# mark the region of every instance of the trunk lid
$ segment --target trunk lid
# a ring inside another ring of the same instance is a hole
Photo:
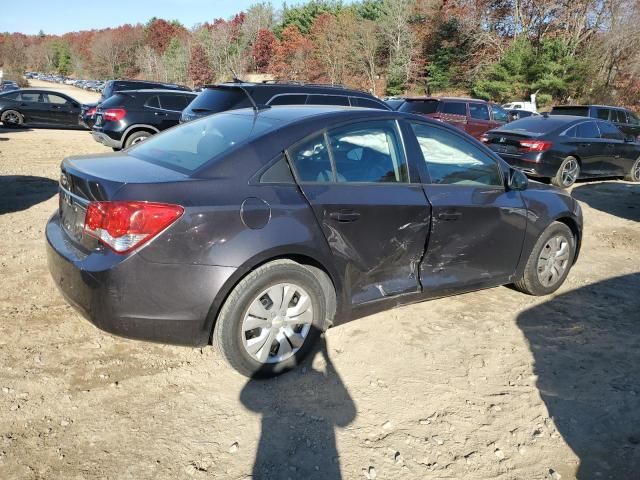
[[[489,132],[485,134],[486,141],[483,141],[490,149],[499,154],[514,155],[522,155],[520,148],[520,141],[525,140],[532,139],[531,136],[523,134],[508,132],[495,131],[493,132]]]

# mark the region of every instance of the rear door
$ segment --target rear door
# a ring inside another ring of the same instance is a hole
[[[503,173],[496,159],[481,148],[460,135],[438,126],[417,122],[409,122],[417,140],[409,150],[423,166],[423,187],[432,207],[432,226],[426,252],[420,266],[420,278],[426,296],[439,296],[512,282],[520,258],[526,226],[526,210],[520,192],[505,190]]]
[[[596,122],[589,120],[581,123],[575,126],[575,135],[569,142],[575,146],[576,152],[581,164],[581,173],[588,175],[600,175],[603,167],[603,160],[607,154],[607,141],[601,138],[601,133]]]
[[[470,102],[468,105],[469,111],[469,117],[466,131],[474,137],[479,139],[485,132],[492,128],[492,124],[489,109],[487,104]]]
[[[625,175],[629,170],[632,164],[637,158],[637,147],[631,143],[625,141],[624,135],[612,122],[599,121],[598,126],[601,133],[603,148],[604,146],[604,153],[601,160],[601,170],[603,175]]]
[[[632,112],[626,110],[627,120],[627,125],[626,130],[622,130],[627,135],[635,137],[637,142],[640,142],[640,119]]]
[[[19,99],[18,109],[25,115],[25,121],[28,123],[46,124],[51,122],[50,112],[44,102],[42,92],[32,91],[21,92]]]
[[[183,111],[193,98],[182,94],[163,93],[158,95],[160,105],[160,109],[154,109],[154,115],[158,122],[154,125],[161,131],[178,124]]]
[[[401,294],[419,291],[418,267],[425,247],[430,221],[430,208],[415,172],[409,171],[397,122],[393,120],[372,120],[353,123],[318,133],[291,147],[287,153],[301,189],[312,208],[332,252],[337,268],[342,271],[349,291],[345,292],[346,300],[355,305]]]
[[[44,93],[43,98],[49,109],[52,122],[58,125],[69,126],[78,126],[78,117],[80,110],[79,105],[74,103],[72,100],[57,94],[51,93]]]
[[[467,102],[463,101],[443,100],[440,106],[440,119],[459,129],[470,133],[467,129],[467,121],[468,117],[467,106]]]

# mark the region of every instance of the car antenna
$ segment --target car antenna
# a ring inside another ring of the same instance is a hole
[[[231,72],[233,76],[232,80],[236,87],[242,90],[247,96],[252,105],[253,110],[256,114],[263,110],[272,108],[270,106],[265,104],[259,105],[257,104],[248,90],[244,87],[238,84],[246,83],[240,79],[239,79],[233,67],[229,66],[228,67]]]

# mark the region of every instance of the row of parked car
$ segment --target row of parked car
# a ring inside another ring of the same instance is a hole
[[[79,124],[92,130],[93,139],[117,151],[129,147],[173,126],[216,113],[248,107],[258,110],[281,105],[327,105],[391,110],[418,115],[452,125],[479,140],[509,163],[532,177],[546,178],[559,187],[568,188],[580,177],[623,176],[632,181],[640,181],[640,121],[635,113],[620,107],[602,106],[558,106],[543,115],[515,104],[506,105],[509,109],[497,104],[477,99],[453,97],[394,97],[383,101],[367,93],[338,86],[292,82],[267,81],[256,83],[238,81],[207,86],[197,93],[184,86],[140,80],[111,80],[104,83],[98,103],[82,104],[62,93],[33,89],[10,92],[0,95],[0,119],[5,125],[38,124],[52,124],[75,127]]]
[[[59,75],[45,74],[37,72],[26,72],[24,76],[28,79],[35,79],[55,83],[59,83],[73,86],[87,90],[97,92],[101,92],[104,87],[105,82],[101,80],[80,79],[76,79],[69,77]]]

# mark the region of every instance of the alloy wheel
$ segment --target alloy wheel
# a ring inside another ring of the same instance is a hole
[[[313,311],[311,299],[308,293],[300,286],[292,283],[279,283],[268,288],[254,298],[244,316],[241,328],[242,341],[245,349],[251,357],[261,363],[278,363],[286,360],[295,354],[303,345],[311,329],[313,318]]]
[[[15,112],[11,111],[4,113],[2,120],[4,124],[5,123],[11,125],[19,125],[21,122],[19,115]]]
[[[633,166],[631,172],[631,179],[636,182],[640,181],[640,160],[639,158]]]
[[[563,168],[561,178],[562,176],[562,182],[564,186],[571,186],[577,179],[579,172],[579,166],[578,162],[574,159],[569,159],[565,164]]]
[[[149,137],[144,137],[138,137],[132,140],[131,145],[134,145],[143,141],[147,139]]]
[[[545,287],[552,287],[561,280],[569,265],[570,259],[570,244],[568,239],[563,235],[556,235],[548,240],[540,253],[537,264],[537,272],[540,283]]]

